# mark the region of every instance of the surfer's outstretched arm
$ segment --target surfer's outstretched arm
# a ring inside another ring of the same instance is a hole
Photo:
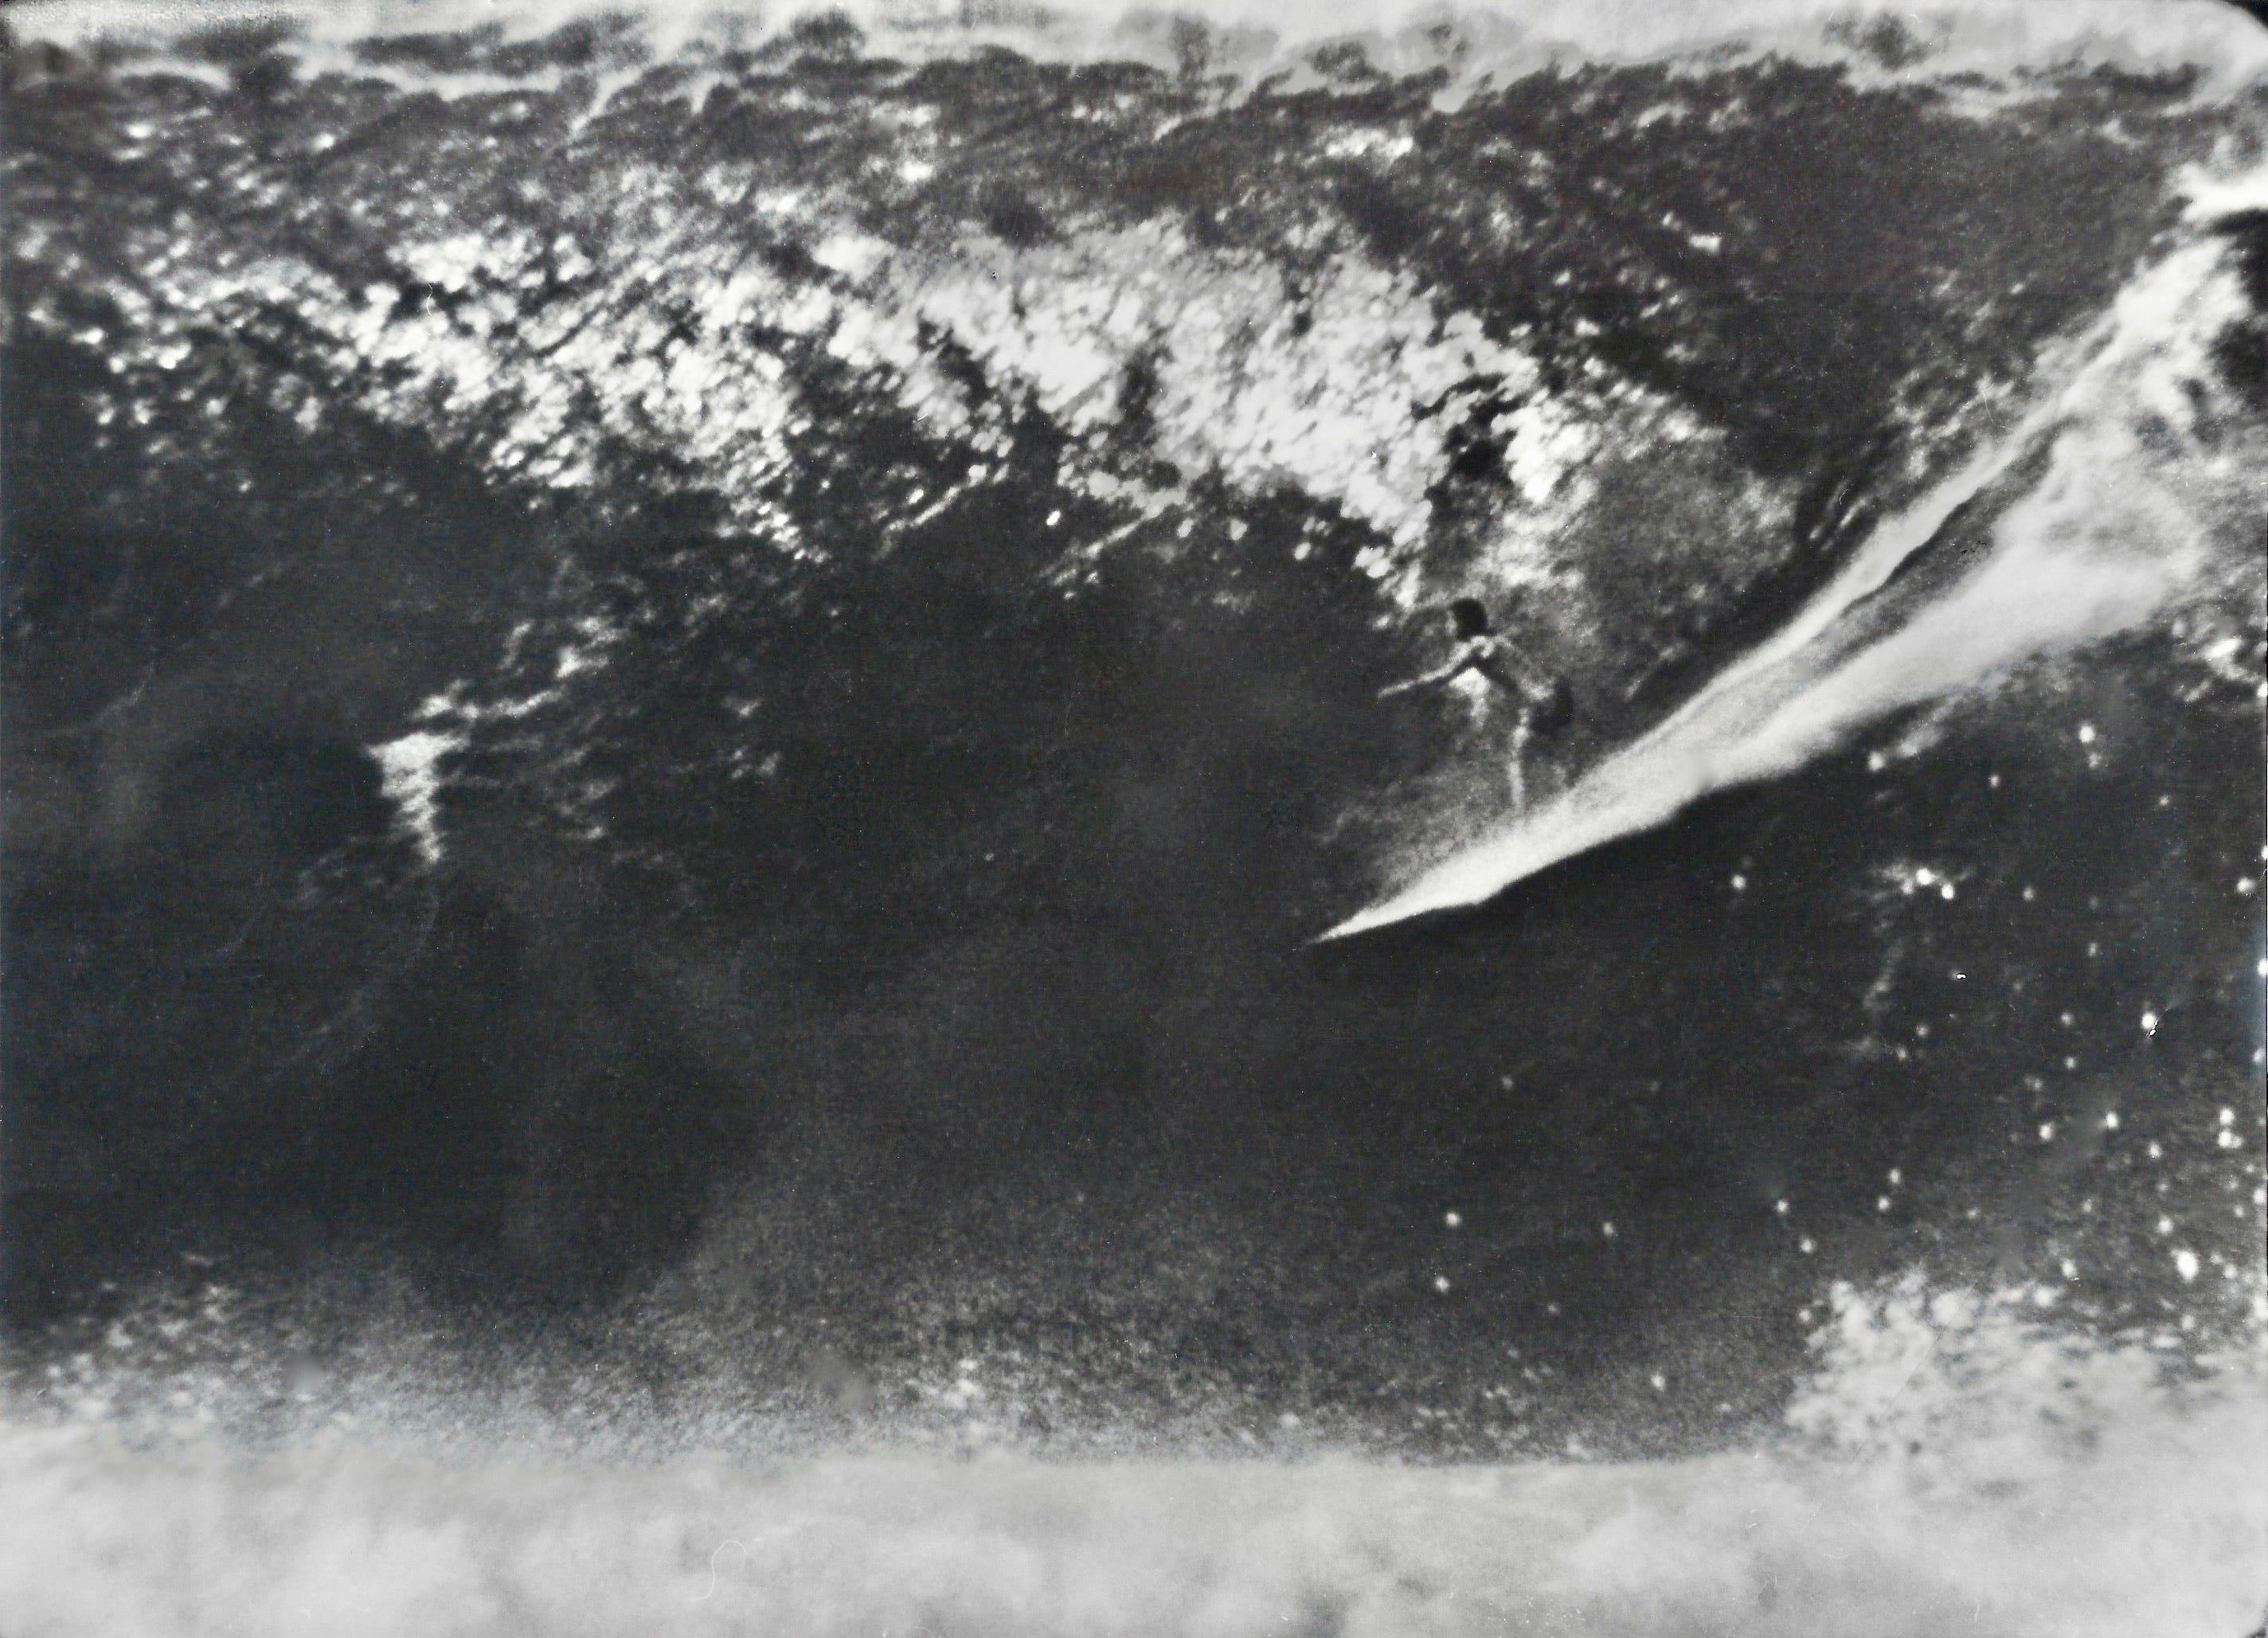
[[[1441,685],[1457,674],[1462,666],[1452,666],[1388,685],[1380,691],[1378,697],[1382,700],[1430,687]]]
[[[1444,685],[1466,671],[1479,668],[1480,657],[1468,649],[1461,649],[1447,663],[1437,669],[1381,688],[1378,698],[1384,699],[1425,687]]]

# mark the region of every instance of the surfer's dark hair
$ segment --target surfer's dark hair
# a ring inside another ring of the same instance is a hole
[[[1484,605],[1476,598],[1461,598],[1453,601],[1447,607],[1457,633],[1462,637],[1471,637],[1486,634],[1490,629],[1490,618]]]

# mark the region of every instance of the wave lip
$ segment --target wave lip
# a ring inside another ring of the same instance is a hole
[[[628,21],[651,55],[670,59],[694,44],[748,46],[814,16],[846,16],[891,55],[924,57],[1001,46],[1053,61],[1142,61],[1171,70],[1201,60],[1251,79],[1299,67],[1304,54],[1327,43],[1358,40],[1380,67],[1404,74],[1447,68],[1460,82],[1521,74],[1572,62],[1636,62],[1728,50],[1855,63],[1864,72],[1930,76],[2104,64],[2146,73],[2186,66],[2203,70],[2202,91],[2227,94],[2268,79],[2268,32],[2218,0],[1966,0],[1963,4],[1869,11],[1838,0],[1696,0],[1675,5],[1538,0],[1452,9],[1429,0],[1201,0],[1165,9],[1100,0],[806,0],[775,9],[734,0],[652,0],[629,6],[593,0],[210,0],[199,4],[148,4],[140,0],[30,0],[10,8],[9,26],[22,38],[75,46],[99,39],[161,40],[217,27],[291,26],[325,52],[391,35],[456,33],[493,27],[527,39],[579,24],[613,28]]]

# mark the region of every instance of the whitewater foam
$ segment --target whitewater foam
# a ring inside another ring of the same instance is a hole
[[[1173,1455],[1097,1463],[1001,1451],[962,1460],[903,1449],[782,1458],[697,1451],[656,1459],[495,1439],[481,1415],[336,1421],[262,1454],[210,1430],[136,1435],[111,1413],[0,1421],[0,1598],[14,1634],[297,1634],[535,1633],[1049,1634],[1658,1634],[1671,1631],[1887,1638],[1962,1634],[2229,1638],[2257,1615],[2267,1581],[2268,1498],[2256,1480],[2268,1437],[2257,1348],[2177,1370],[2146,1340],[2054,1329],[2053,1293],[1936,1287],[1912,1273],[1866,1291],[1838,1286],[1785,1434],[1749,1448],[1681,1459],[1425,1467],[1328,1454],[1285,1462]]]

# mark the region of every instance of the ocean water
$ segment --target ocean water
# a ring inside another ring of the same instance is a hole
[[[38,10],[10,60],[5,834],[0,1632],[2228,1634],[2264,1608],[2264,114],[2241,18],[2108,5],[1967,11],[1889,26],[1761,5],[1692,25],[1727,49],[1663,60],[1660,18],[1615,6],[1537,12],[1573,43],[1379,26],[1350,41],[1059,19],[785,19],[199,12],[185,30]],[[1483,698],[1378,699],[1440,657],[1440,604],[1469,593],[1578,701],[1510,815],[1510,724]],[[1407,891],[1426,916],[1315,942]]]

